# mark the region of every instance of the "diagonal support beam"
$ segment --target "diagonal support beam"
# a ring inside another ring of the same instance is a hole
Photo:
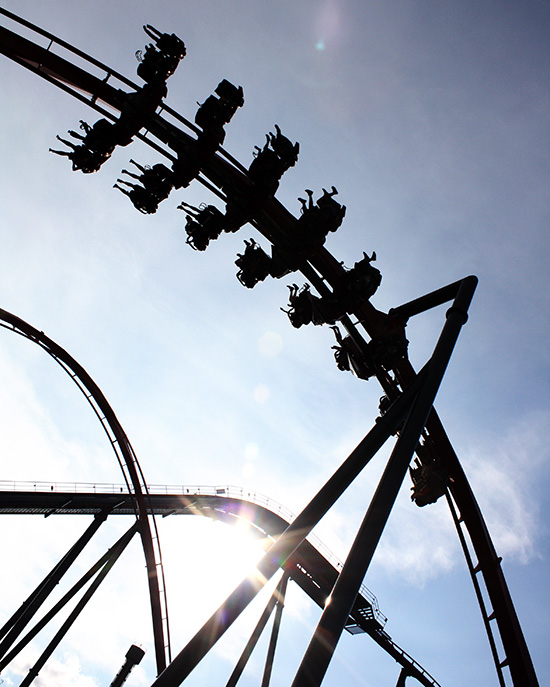
[[[266,553],[258,564],[255,573],[241,582],[224,602],[153,683],[151,687],[176,687],[190,674],[266,583],[286,562],[291,555],[355,479],[392,434],[396,433],[401,425],[427,371],[423,369],[416,378],[396,401],[392,404],[383,417],[378,418],[374,426],[317,494]]]
[[[107,511],[95,516],[93,521],[76,543],[71,548],[21,606],[4,625],[0,632],[0,636],[4,638],[0,643],[0,658],[4,656],[58,583],[108,516]]]
[[[261,687],[269,687],[277,642],[281,622],[289,576],[285,572],[277,588],[276,608],[273,627],[268,648],[265,667]]]
[[[285,574],[270,598],[239,659],[230,677],[226,687],[235,687],[237,684],[251,655],[254,650],[269,619],[274,609],[277,605],[281,594],[281,586],[287,577]]]
[[[291,687],[317,687],[321,684],[358,592],[369,566],[406,474],[408,467],[425,425],[461,329],[467,320],[467,312],[477,285],[476,277],[468,277],[460,283],[453,303],[447,314],[446,321],[429,363],[426,376],[411,407],[409,414],[344,565],[293,682]]]
[[[82,366],[66,351],[46,335],[20,318],[0,308],[0,320],[9,324],[13,331],[24,336],[39,345],[70,375],[92,406],[103,426],[113,446],[117,444],[121,455],[116,452],[125,480],[134,500],[136,514],[146,562],[157,667],[159,673],[165,668],[167,660],[170,656],[168,616],[159,540],[153,514],[150,522],[148,514],[147,489],[141,468],[129,440],[111,406],[98,386]],[[161,594],[159,576],[159,568],[164,589]],[[2,43],[2,34],[0,30],[0,48]],[[155,531],[155,537],[153,537],[151,522]]]
[[[80,579],[63,597],[17,644],[0,662],[0,671],[4,669],[19,653],[57,614],[78,592],[91,579],[99,572],[100,583],[124,550],[138,530],[139,525],[137,521]],[[73,613],[79,608],[72,621],[72,623],[91,596],[89,589],[83,598],[85,602],[81,600]],[[90,589],[95,585],[93,592],[99,585],[96,579]],[[68,625],[64,633],[69,629]]]

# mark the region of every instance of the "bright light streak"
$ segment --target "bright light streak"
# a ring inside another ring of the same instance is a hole
[[[161,538],[173,635],[189,637],[213,613],[240,582],[254,570],[270,541],[257,536],[246,522],[235,518],[235,524],[231,525],[205,517],[173,516],[162,523]]]

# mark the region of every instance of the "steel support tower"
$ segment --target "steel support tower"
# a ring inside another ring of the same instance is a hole
[[[185,188],[194,178],[225,205],[225,213],[210,205],[203,211],[181,203],[188,215],[188,244],[201,251],[224,231],[232,232],[249,223],[271,246],[271,257],[252,240],[237,260],[239,281],[249,288],[269,276],[276,278],[299,272],[309,281],[304,287],[290,286],[289,317],[294,326],[310,323],[332,325],[337,336],[337,364],[364,379],[377,378],[386,397],[371,430],[292,523],[286,524],[257,567],[263,582],[256,576],[244,580],[189,642],[172,656],[160,548],[154,518],[158,508],[128,439],[99,387],[68,353],[40,331],[7,311],[0,311],[1,324],[39,345],[68,372],[84,393],[102,423],[117,456],[125,481],[125,492],[112,501],[96,502],[94,523],[3,628],[0,638],[1,667],[6,665],[18,637],[44,599],[108,515],[126,507],[137,521],[88,574],[95,581],[75,610],[77,615],[136,532],[141,538],[147,567],[157,671],[153,687],[173,687],[183,682],[255,596],[263,584],[282,569],[284,574],[228,684],[235,684],[269,614],[276,613],[262,687],[268,685],[288,578],[307,586],[309,533],[392,435],[398,438],[343,567],[331,570],[329,562],[319,562],[323,579],[321,599],[331,595],[293,682],[293,687],[320,686],[343,629],[362,628],[396,658],[402,666],[398,686],[410,676],[427,685],[438,684],[383,633],[370,602],[362,597],[361,586],[403,480],[410,468],[417,505],[447,498],[480,605],[500,685],[536,687],[537,679],[495,548],[474,495],[433,404],[476,288],[477,280],[472,275],[382,313],[369,300],[381,282],[367,254],[348,271],[324,246],[326,235],[340,225],[346,209],[335,200],[336,188],[314,200],[310,191],[298,219],[274,197],[283,172],[297,162],[299,148],[276,130],[247,169],[222,148],[225,126],[244,101],[242,89],[222,80],[213,96],[200,107],[193,125],[165,104],[166,82],[185,53],[182,40],[172,34],[162,34],[150,25],[144,27],[152,42],[144,51],[137,75],[146,83],[138,85],[64,41],[5,10],[0,10],[6,26],[0,26],[0,52],[98,112],[103,118],[70,141],[60,140],[70,148],[57,152],[70,158],[76,171],[96,172],[117,145],[127,145],[137,137],[156,150],[166,163],[133,175],[143,186],[119,179],[137,209],[150,215],[173,188]],[[406,325],[411,318],[445,303],[449,305],[439,338],[426,365],[417,373],[407,357]],[[62,512],[87,495],[55,494],[32,507]],[[30,684],[60,638],[56,636],[23,685]],[[36,497],[20,492],[18,508]],[[23,28],[32,34],[32,40],[19,34]],[[490,602],[484,603],[483,587]]]

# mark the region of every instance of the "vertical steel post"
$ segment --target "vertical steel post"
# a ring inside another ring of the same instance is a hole
[[[134,666],[140,663],[145,653],[143,649],[135,645],[132,645],[125,656],[125,662],[119,672],[111,683],[109,687],[121,687],[126,680]]]
[[[274,609],[277,602],[277,589],[270,598],[239,659],[230,677],[226,687],[234,687],[236,686],[257,643]]]
[[[276,590],[276,609],[273,627],[267,654],[265,667],[261,687],[269,687],[276,646],[280,627],[289,576],[285,572]]]

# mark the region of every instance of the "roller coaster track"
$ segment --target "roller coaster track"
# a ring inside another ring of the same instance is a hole
[[[114,413],[99,388],[84,369],[63,349],[44,334],[14,315],[0,308],[0,326],[19,335],[40,346],[69,376],[87,400],[108,436],[125,480],[125,486],[39,483],[0,482],[0,514],[81,515],[136,515],[145,553],[149,546],[158,556],[154,566],[148,567],[149,580],[161,577],[162,590],[157,583],[149,586],[152,613],[158,613],[164,603],[164,618],[168,618],[163,569],[155,515],[189,514],[207,516],[233,525],[236,518],[243,518],[242,504],[253,505],[246,510],[246,518],[254,533],[276,540],[295,517],[290,511],[271,499],[237,487],[215,487],[195,486],[174,488],[169,492],[168,487],[148,486],[132,448]],[[284,563],[284,570],[322,609],[343,564],[313,535],[309,535]],[[380,611],[376,597],[362,584],[345,628],[352,634],[367,633],[411,676],[427,687],[440,687],[438,682],[406,652],[398,646],[384,630],[386,618]],[[149,517],[152,521],[155,535],[151,536],[151,528],[142,527]],[[0,660],[0,667],[9,661],[13,652]]]
[[[171,486],[149,485],[147,504],[148,513],[165,517],[175,515],[200,515],[231,524],[238,520],[249,524],[252,533],[260,537],[276,538],[282,534],[293,518],[292,513],[270,498],[236,486]],[[50,515],[97,515],[107,511],[109,516],[134,514],[134,505],[131,495],[126,495],[126,488],[120,485],[10,482],[0,482],[0,515],[29,514]],[[314,535],[303,541],[283,568],[288,574],[319,607],[323,608],[343,564]],[[438,682],[406,652],[398,646],[384,630],[386,618],[380,611],[376,597],[363,584],[346,627],[351,634],[366,633],[404,668],[408,674],[427,687],[440,687]]]
[[[155,515],[189,514],[206,516],[232,524],[242,516],[242,504],[254,506],[244,511],[254,533],[274,539],[281,535],[293,519],[292,513],[271,499],[236,487],[208,487],[202,486],[180,487],[169,492],[167,487],[147,487],[136,457],[126,436],[101,391],[81,366],[65,351],[43,333],[7,311],[0,309],[0,325],[39,345],[70,377],[85,397],[105,430],[125,478],[125,486],[92,485],[0,482],[0,514],[40,514],[45,516],[74,514],[95,515],[137,515],[144,548],[158,541],[158,533],[154,519]],[[324,606],[343,564],[312,534],[309,540],[305,539],[283,565],[289,575],[320,607]],[[384,630],[386,618],[380,611],[376,597],[362,585],[345,628],[352,634],[366,633],[402,666],[406,673],[427,687],[439,687],[439,683],[406,652],[398,646]],[[154,613],[165,600],[162,558],[158,547],[158,562],[151,570],[150,578],[161,572],[162,595],[158,585],[150,585],[151,605]],[[149,517],[153,520],[155,538],[142,524]],[[134,483],[137,473],[137,492],[143,497],[138,500]]]
[[[505,684],[503,668],[509,668],[512,683],[518,687],[535,687],[538,683],[529,653],[495,549],[476,499],[436,411],[432,406],[424,423],[423,436],[428,439],[451,479],[447,497],[479,599],[480,581],[485,585],[491,608],[480,605],[501,686]],[[113,70],[52,35],[4,10],[0,10],[0,15],[31,32],[34,40],[49,41],[44,47],[4,27],[0,27],[0,52],[113,120],[132,105],[131,93],[124,91],[122,87],[139,91],[139,87]],[[298,220],[273,196],[259,196],[245,168],[221,148],[202,163],[198,180],[220,199],[236,201],[249,210],[249,223],[301,272],[322,297],[333,295],[346,272],[345,267],[322,246],[306,256],[296,257],[293,250]],[[383,313],[366,300],[353,304],[339,321],[364,358],[368,359],[367,338],[377,343],[393,336],[404,337],[405,326],[411,317],[455,298],[463,285],[461,281]],[[141,139],[171,161],[196,151],[196,128],[164,104],[154,113],[143,113]],[[404,353],[389,365],[376,365],[374,373],[390,402],[397,403],[418,381],[418,376]],[[146,506],[143,491],[134,485],[139,516],[145,521]],[[156,648],[158,668],[166,663],[160,643]],[[499,657],[494,636],[497,632],[500,638],[504,654]],[[136,468],[130,454],[125,460],[128,471]],[[150,552],[148,566],[156,569],[158,562]],[[454,305],[448,313],[448,320],[458,314]],[[137,470],[132,480],[139,480]]]
[[[81,365],[61,347],[38,330],[12,314],[0,309],[0,324],[37,344],[55,360],[71,378],[86,398],[104,429],[119,463],[138,523],[147,567],[156,652],[157,666],[165,666],[170,657],[168,614],[160,544],[154,516],[149,517],[147,504],[148,496],[147,485],[137,458],[125,433],[109,403],[97,385]]]

